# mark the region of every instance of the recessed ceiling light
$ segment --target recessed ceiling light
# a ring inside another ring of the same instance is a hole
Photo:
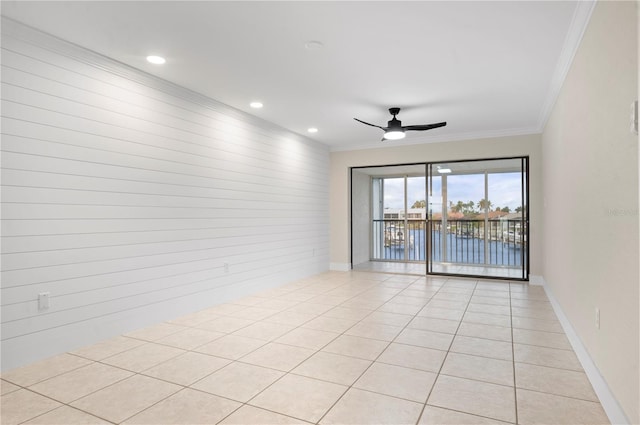
[[[317,133],[318,131],[318,129],[314,127],[311,127],[306,130],[310,133]]]
[[[305,48],[308,50],[316,50],[320,49],[324,46],[322,42],[318,41],[313,41],[313,40],[305,43]]]
[[[256,101],[250,103],[250,107],[255,109],[259,109],[263,107],[263,103]]]
[[[151,55],[146,57],[146,60],[150,63],[158,65],[161,65],[166,63],[166,59],[162,57],[153,55]]]

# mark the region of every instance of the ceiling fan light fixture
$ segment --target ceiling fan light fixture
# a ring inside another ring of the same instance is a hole
[[[404,131],[396,130],[392,130],[390,131],[385,132],[383,138],[386,140],[397,140],[402,139],[406,136]]]

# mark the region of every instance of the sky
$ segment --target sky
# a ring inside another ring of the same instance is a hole
[[[489,199],[492,203],[492,211],[497,207],[510,207],[512,211],[521,205],[521,180],[520,173],[497,173],[489,175],[488,189]],[[472,201],[477,204],[484,196],[484,174],[466,175],[448,176],[448,200],[455,203],[459,200],[465,202]],[[384,200],[385,208],[404,208],[404,178],[387,178],[385,182],[385,192]],[[425,179],[421,177],[409,178],[407,186],[408,208],[416,201],[425,199]],[[439,176],[434,176],[433,181],[433,212],[440,211],[441,193],[441,180]]]

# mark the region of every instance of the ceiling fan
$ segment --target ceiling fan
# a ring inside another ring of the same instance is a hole
[[[387,123],[387,127],[383,127],[365,122],[356,118],[354,120],[367,125],[379,128],[385,131],[384,135],[382,140],[398,140],[405,137],[405,131],[422,131],[436,128],[446,126],[447,122],[433,123],[435,124],[416,125],[402,126],[401,121],[396,118],[400,111],[400,107],[389,108],[389,113],[394,117]]]

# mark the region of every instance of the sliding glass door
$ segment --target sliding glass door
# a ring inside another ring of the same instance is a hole
[[[428,222],[427,273],[438,274],[528,279],[528,225],[527,180],[528,158],[512,158],[468,161],[453,161],[427,164],[429,212]]]
[[[528,236],[528,157],[439,162],[351,168],[351,261],[353,269],[366,270],[469,276],[527,280],[529,271]]]

